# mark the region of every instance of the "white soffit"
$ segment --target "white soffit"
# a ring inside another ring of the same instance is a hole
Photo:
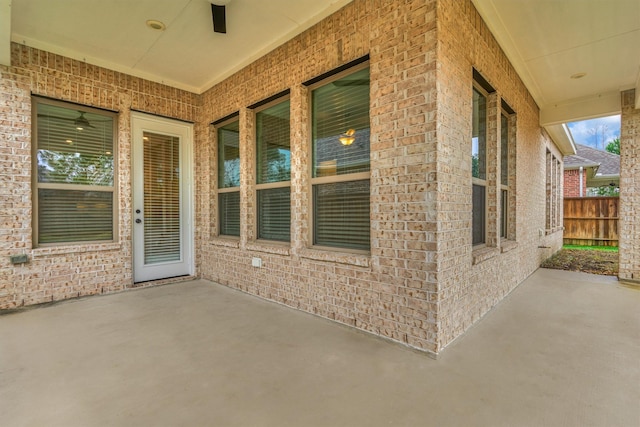
[[[81,0],[0,0],[12,2],[12,41],[100,66],[198,93],[202,92],[341,8],[353,0],[233,0],[226,5],[227,34],[213,33],[210,2],[206,0],[138,0],[132,1],[110,0],[95,1]],[[165,31],[153,31],[144,24],[149,19],[161,21],[166,25]]]
[[[540,111],[540,122],[542,126],[546,126],[610,116],[620,114],[621,110],[621,95],[620,91],[613,91],[608,93],[591,96],[580,99],[574,99],[561,103],[550,105]]]
[[[11,0],[0,0],[0,65],[10,66],[10,53],[11,49],[10,45],[11,31]]]
[[[636,0],[472,0],[476,7],[541,109],[541,126],[615,114],[620,113],[620,91],[639,86],[637,82],[640,65],[638,50],[640,43],[640,1]],[[569,77],[578,73],[587,73],[577,80]]]
[[[576,153],[576,148],[575,143],[571,134],[566,124],[557,124],[553,125],[545,126],[545,129],[563,155],[571,155]]]

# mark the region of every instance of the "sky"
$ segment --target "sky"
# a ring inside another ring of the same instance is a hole
[[[590,146],[597,149],[604,150],[607,144],[620,136],[620,115],[569,123],[568,125],[575,142],[579,144]]]

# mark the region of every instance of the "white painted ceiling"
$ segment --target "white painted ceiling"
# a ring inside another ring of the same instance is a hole
[[[10,40],[199,93],[205,90],[340,8],[352,0],[232,0],[227,6],[227,34],[213,33],[209,0],[0,0],[0,63],[8,63],[8,45]],[[572,151],[571,137],[564,124],[572,121],[614,114],[620,110],[620,90],[637,87],[637,106],[640,107],[640,0],[472,0],[541,108],[541,122],[566,153]],[[168,27],[162,32],[151,30],[144,24],[147,19],[161,20]],[[570,79],[575,73],[587,73],[582,79]]]
[[[5,15],[9,11],[11,18],[10,37],[13,41],[95,64],[195,92],[200,93],[342,7],[352,0],[232,0],[226,6],[227,34],[213,33],[210,1],[203,0],[0,0],[0,14]],[[165,31],[157,31],[149,28],[144,24],[148,19],[159,20],[167,26]]]
[[[640,0],[472,0],[478,10],[541,108],[541,121],[544,126],[614,114],[620,111],[620,91],[637,87],[640,68]],[[584,77],[575,80],[569,77],[578,73],[587,73]]]

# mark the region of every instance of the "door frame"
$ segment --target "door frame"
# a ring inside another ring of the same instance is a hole
[[[166,278],[195,274],[194,220],[193,159],[194,125],[188,122],[147,114],[131,110],[131,232],[133,281],[135,283]],[[144,202],[138,199],[143,193],[143,188],[137,188],[140,184],[144,185],[144,173],[140,170],[143,166],[143,158],[142,135],[146,131],[176,136],[181,138],[180,151],[181,197],[180,203],[182,252],[183,260],[186,264],[186,271],[179,274],[152,278],[140,278],[141,272],[136,260],[136,227],[140,225],[135,223],[136,215],[135,211]],[[176,133],[179,128],[180,132]]]

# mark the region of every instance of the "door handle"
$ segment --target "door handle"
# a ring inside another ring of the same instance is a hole
[[[138,218],[138,219],[135,220],[135,222],[139,224],[142,223],[142,220]]]

